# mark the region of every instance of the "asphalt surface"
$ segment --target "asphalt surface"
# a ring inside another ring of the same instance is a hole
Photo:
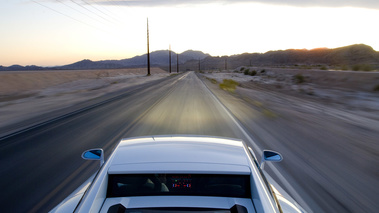
[[[238,130],[224,113],[222,108],[212,99],[212,95],[194,73],[187,73],[166,80],[138,91],[124,92],[121,98],[112,101],[53,121],[21,133],[12,136],[0,141],[0,172],[1,202],[0,209],[4,212],[45,212],[50,210],[68,195],[96,171],[98,163],[82,160],[80,156],[84,150],[97,147],[104,148],[107,157],[121,138],[146,135],[179,134],[190,134],[213,135],[232,137],[238,137]]]
[[[182,134],[210,135],[236,138],[240,138],[248,142],[255,149],[271,148],[275,150],[276,144],[285,151],[284,155],[286,162],[296,162],[295,168],[288,163],[280,163],[273,166],[267,166],[268,172],[302,205],[308,210],[315,212],[350,212],[351,210],[327,192],[320,191],[321,186],[308,184],[306,180],[314,171],[309,171],[308,163],[296,163],[300,161],[308,162],[313,155],[299,154],[300,150],[294,145],[294,152],[284,148],[277,142],[281,135],[274,135],[274,142],[270,144],[271,137],[257,134],[258,128],[252,128],[259,125],[261,112],[254,110],[240,100],[219,91],[215,92],[219,99],[215,98],[210,89],[216,91],[209,82],[205,85],[194,72],[188,72],[171,78],[141,87],[137,90],[127,90],[122,92],[119,97],[110,101],[52,121],[4,139],[0,141],[0,179],[1,197],[0,206],[1,212],[48,212],[92,175],[98,167],[98,162],[84,161],[80,156],[84,150],[99,147],[105,149],[106,158],[121,138],[138,136],[155,135]],[[288,138],[291,133],[281,132]],[[234,120],[234,116],[239,119]]]

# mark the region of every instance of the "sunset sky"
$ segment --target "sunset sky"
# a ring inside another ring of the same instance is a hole
[[[68,64],[84,59],[99,60],[128,58],[146,53],[146,19],[149,18],[150,34],[150,51],[166,49],[171,45],[173,51],[180,53],[189,49],[198,50],[217,56],[259,52],[263,53],[270,50],[289,49],[310,49],[320,47],[334,48],[353,44],[362,43],[372,46],[375,50],[379,51],[379,0],[290,0],[286,1],[276,0],[145,0],[141,1],[109,0],[12,0],[0,2],[0,26],[1,30],[0,49],[0,65],[9,66],[13,64],[51,66]]]

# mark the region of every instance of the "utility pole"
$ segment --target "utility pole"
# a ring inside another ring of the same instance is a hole
[[[179,54],[177,52],[176,56],[177,54],[177,73],[179,73]]]
[[[225,59],[225,70],[227,70],[227,56]]]
[[[147,76],[148,76],[152,75],[150,73],[150,60],[149,45],[149,30],[148,17],[147,20],[147,69],[148,71]]]
[[[171,73],[171,45],[169,45],[169,73]]]

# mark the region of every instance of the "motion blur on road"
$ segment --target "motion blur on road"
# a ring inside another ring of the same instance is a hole
[[[92,148],[103,148],[107,158],[121,138],[152,135],[189,134],[218,136],[244,139],[256,151],[258,159],[263,148],[282,152],[285,161],[275,164],[268,163],[265,169],[293,198],[309,212],[375,212],[379,207],[377,200],[379,187],[378,158],[378,148],[377,141],[379,137],[377,120],[354,118],[356,123],[348,122],[350,115],[322,108],[300,99],[288,99],[288,105],[282,105],[282,111],[270,114],[253,104],[253,100],[220,89],[202,76],[193,72],[188,72],[138,87],[133,87],[119,94],[118,98],[52,121],[37,127],[0,140],[0,164],[1,212],[48,212],[92,175],[98,167],[98,162],[83,161],[80,156],[84,150]],[[268,99],[275,100],[277,95],[267,92]]]

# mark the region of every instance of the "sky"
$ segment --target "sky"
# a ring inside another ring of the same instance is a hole
[[[23,65],[55,66],[69,64],[85,59],[96,61],[101,60],[129,58],[147,53],[146,25],[148,18],[150,37],[150,51],[169,49],[170,44],[173,51],[180,53],[190,49],[203,51],[214,56],[218,56],[257,52],[262,53],[272,50],[297,49],[310,49],[322,47],[333,48],[362,43],[372,46],[375,50],[379,51],[379,0],[373,0],[209,0],[83,0],[12,0],[0,2],[0,65],[7,66],[16,64]]]

